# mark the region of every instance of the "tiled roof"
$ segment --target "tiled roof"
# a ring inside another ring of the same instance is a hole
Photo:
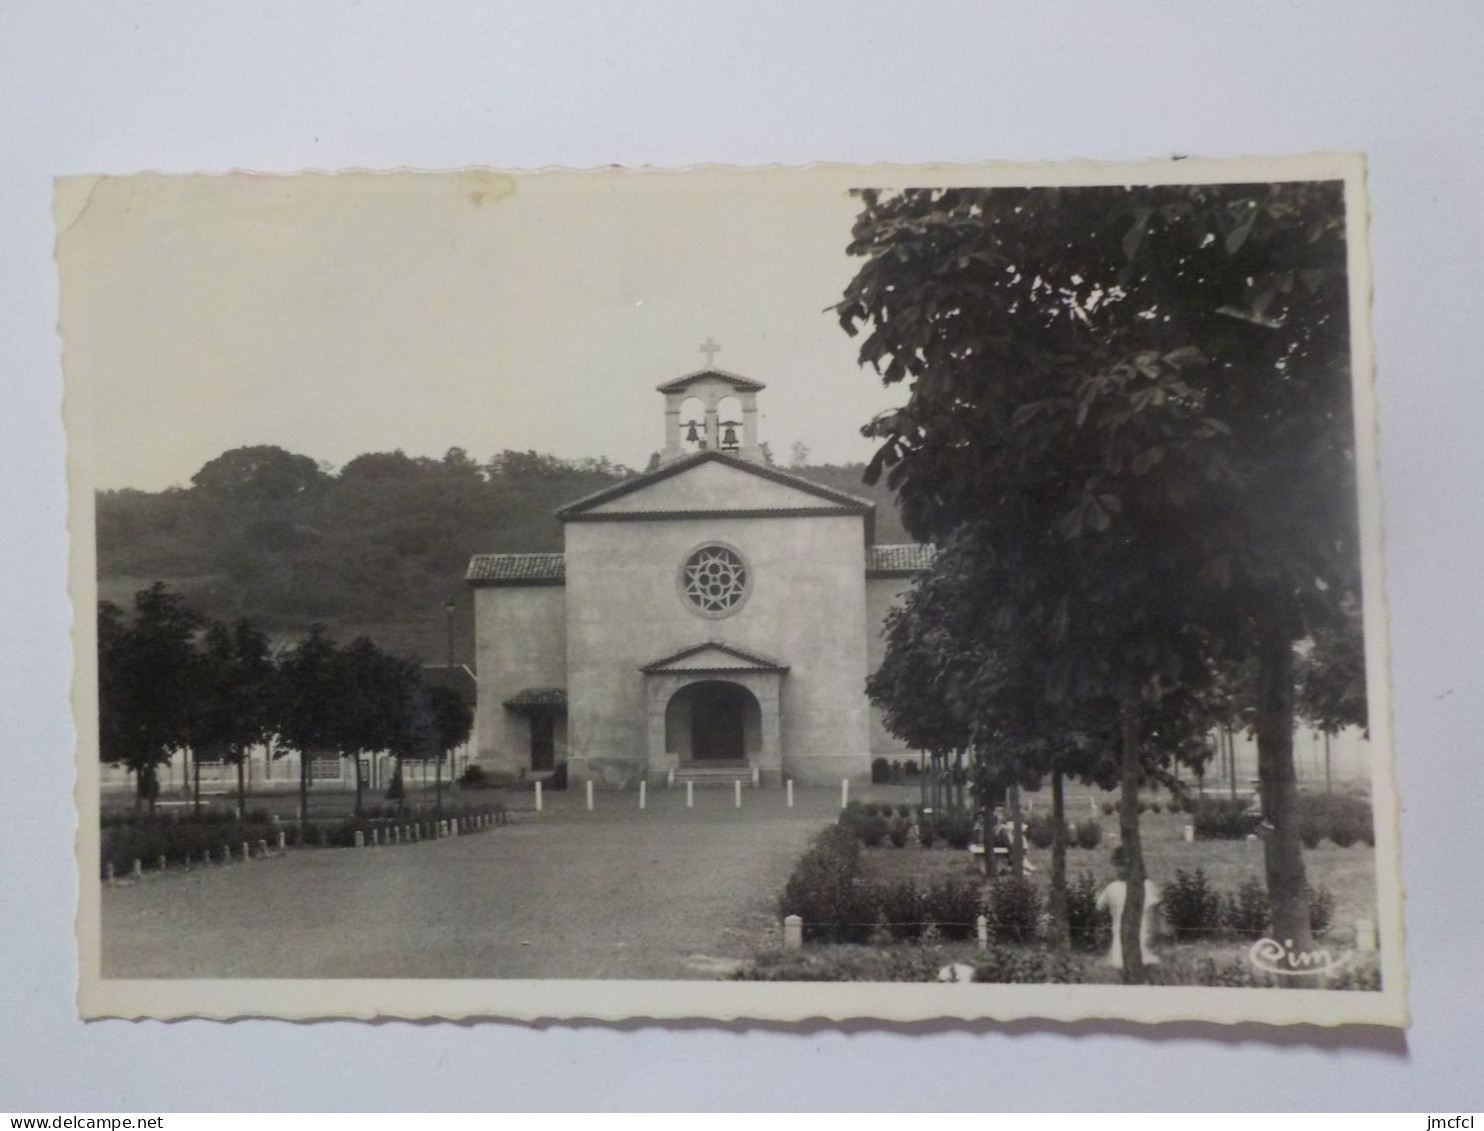
[[[503,701],[503,707],[518,711],[529,711],[533,709],[556,709],[565,710],[567,706],[567,696],[564,688],[528,688],[520,691]]]
[[[469,583],[498,585],[545,584],[562,584],[565,578],[564,554],[558,553],[530,553],[526,554],[481,554],[472,556],[465,579]]]
[[[742,391],[758,391],[766,387],[764,383],[716,368],[709,368],[690,373],[658,385],[657,391],[667,393],[681,390],[697,380],[708,377],[719,379]]]
[[[903,576],[923,572],[930,568],[935,552],[930,544],[911,543],[868,546],[866,556],[866,571],[868,576]]]

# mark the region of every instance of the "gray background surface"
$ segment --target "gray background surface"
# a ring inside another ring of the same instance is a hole
[[[1414,1109],[1438,1112],[1478,1103],[1478,967],[1484,940],[1478,869],[1481,594],[1480,312],[1484,14],[1475,3],[955,3],[563,4],[406,3],[75,4],[28,0],[0,10],[0,463],[4,464],[0,684],[5,789],[0,833],[1,1109],[39,1111],[320,1109],[893,1107]],[[52,175],[98,171],[655,164],[1090,158],[1287,153],[1352,149],[1368,152],[1398,762],[1414,1025],[1410,1033],[1163,1029],[1119,1025],[775,1031],[603,1026],[78,1022],[74,1015],[72,831],[64,473],[49,204]]]

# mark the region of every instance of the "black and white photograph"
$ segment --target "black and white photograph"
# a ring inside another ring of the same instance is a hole
[[[85,1016],[927,1018],[1406,1024],[1362,162],[1355,156],[1264,160],[969,166],[91,176],[59,180],[55,199],[69,451],[78,750],[80,1006]]]

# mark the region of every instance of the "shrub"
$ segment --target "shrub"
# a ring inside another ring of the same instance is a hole
[[[907,777],[917,777],[921,771],[918,762],[912,759],[908,759],[904,764],[904,772]]]
[[[1203,798],[1197,802],[1193,814],[1194,833],[1197,839],[1245,839],[1256,827],[1260,819],[1248,812],[1248,803],[1240,799]]]
[[[1222,901],[1218,892],[1209,885],[1202,869],[1198,868],[1192,874],[1177,868],[1174,880],[1165,887],[1161,904],[1165,919],[1176,941],[1188,941],[1210,938],[1220,931],[1222,924]]]
[[[791,982],[935,982],[944,958],[933,948],[918,946],[894,946],[859,950],[766,951],[755,956],[753,960],[732,975],[733,980]]]
[[[975,937],[978,916],[982,913],[982,901],[978,885],[968,881],[949,877],[932,885],[924,895],[924,919],[936,924],[944,940],[962,940]]]
[[[910,832],[910,826],[904,817],[898,816],[891,820],[888,827],[887,835],[892,845],[897,848],[904,848]]]
[[[873,901],[884,919],[893,938],[899,940],[914,940],[920,938],[928,915],[924,899],[911,881],[905,880],[880,886],[875,891]]]
[[[856,832],[864,846],[870,848],[879,847],[886,838],[889,827],[887,820],[883,817],[873,812],[856,825]]]
[[[1078,822],[1074,829],[1076,842],[1079,847],[1086,849],[1095,849],[1102,841],[1102,827],[1101,822],[1094,818],[1088,818]]]
[[[1040,949],[1021,947],[994,946],[976,963],[973,981],[981,983],[1060,984],[1078,984],[1086,979],[1084,960]]]
[[[950,848],[962,850],[968,847],[973,838],[975,824],[973,819],[967,812],[955,811],[944,815],[939,825],[940,833]]]
[[[1228,894],[1224,902],[1223,916],[1227,929],[1241,936],[1255,940],[1265,936],[1269,929],[1269,908],[1267,892],[1261,883],[1254,879],[1249,879],[1242,884],[1234,894]]]
[[[1035,813],[1027,823],[1024,835],[1027,842],[1039,849],[1046,849],[1052,846],[1055,836],[1055,822],[1051,813]]]
[[[568,763],[562,761],[544,784],[543,789],[558,790],[567,790],[569,783]]]
[[[992,885],[989,895],[989,918],[993,937],[1000,942],[1013,943],[1028,943],[1034,941],[1039,935],[1042,901],[1039,891],[1030,880],[1007,877],[998,880]]]
[[[884,757],[875,757],[871,763],[871,783],[876,784],[887,784],[890,780],[890,761]]]
[[[1329,828],[1329,838],[1337,847],[1348,848],[1355,844],[1360,837],[1360,830],[1357,823],[1351,818],[1347,816],[1339,816],[1334,819]]]
[[[1116,812],[1118,807],[1116,802],[1112,800],[1104,800],[1100,806],[1100,810],[1104,816],[1111,816]]]
[[[1161,802],[1157,800],[1154,800],[1149,803],[1149,808],[1153,813],[1158,814],[1162,813],[1163,809]]]
[[[1091,951],[1105,950],[1111,944],[1111,934],[1106,919],[1097,909],[1098,881],[1091,871],[1085,871],[1067,885],[1067,916],[1070,945],[1076,949]]]
[[[942,837],[937,822],[931,814],[919,818],[918,831],[919,844],[926,849],[932,849]]]
[[[469,789],[488,789],[492,783],[484,768],[476,764],[470,764],[460,776],[458,780],[461,787]]]
[[[383,795],[387,800],[400,801],[404,799],[406,794],[401,767],[398,765]]]
[[[1323,830],[1319,821],[1314,816],[1304,813],[1300,813],[1298,823],[1298,830],[1299,838],[1305,847],[1311,850],[1317,849],[1323,837]]]
[[[862,816],[867,817],[872,817],[878,815],[878,806],[874,803],[864,803],[861,807],[859,811]]]
[[[797,863],[778,900],[777,909],[780,916],[797,915],[803,919],[805,939],[830,942],[865,942],[869,934],[869,925],[875,918],[867,893],[858,889],[856,882],[860,868],[860,843],[853,828],[842,824],[827,828],[817,835]]]

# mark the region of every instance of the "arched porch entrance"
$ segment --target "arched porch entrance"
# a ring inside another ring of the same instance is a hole
[[[745,686],[725,680],[704,680],[688,684],[676,691],[667,705],[665,747],[678,755],[680,764],[715,764],[741,766],[749,763],[749,755],[755,757],[761,746],[761,707],[756,697]]]
[[[781,683],[789,668],[776,660],[736,646],[712,641],[688,647],[643,667],[648,723],[646,774],[659,781],[685,766],[712,766],[754,770],[763,785],[778,785],[782,782]]]

